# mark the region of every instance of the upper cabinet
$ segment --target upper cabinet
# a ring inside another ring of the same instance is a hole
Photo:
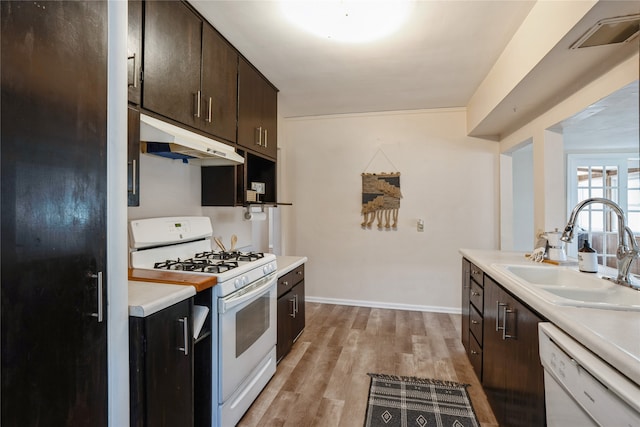
[[[201,117],[201,95],[200,78],[202,21],[182,2],[155,1],[145,2],[144,50],[144,88],[142,102],[142,107],[195,128]]]
[[[256,70],[244,59],[240,57],[238,69],[238,144],[249,149],[274,159],[277,157],[277,90]]]
[[[128,47],[127,74],[128,96],[128,101],[133,104],[140,105],[141,83],[142,39],[142,0],[128,0]]]
[[[199,127],[203,130],[232,142],[236,142],[237,104],[237,87],[238,53],[211,27],[204,24],[202,39],[202,109],[204,117]]]
[[[237,80],[237,53],[209,24],[204,21],[183,2],[145,2],[144,49],[144,88],[142,98],[142,107],[186,125],[203,131],[231,142],[236,142]]]

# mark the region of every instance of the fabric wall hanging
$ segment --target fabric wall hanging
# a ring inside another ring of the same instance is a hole
[[[400,172],[393,173],[362,173],[362,214],[364,219],[361,225],[364,228],[371,228],[374,221],[377,221],[377,227],[379,230],[386,229],[397,229],[398,215],[400,204],[401,193],[400,188]]]

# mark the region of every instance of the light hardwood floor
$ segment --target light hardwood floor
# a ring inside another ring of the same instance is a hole
[[[460,340],[460,315],[310,303],[306,303],[306,327],[291,351],[279,364],[276,373],[238,425],[242,427],[289,426],[293,427],[314,426],[341,427],[363,426],[370,380],[368,373],[378,373],[455,381],[470,384],[468,389],[474,408],[482,427],[493,427],[498,425],[488,404],[485,394],[472,369]]]

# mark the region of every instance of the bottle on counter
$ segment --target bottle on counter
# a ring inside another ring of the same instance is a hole
[[[579,249],[578,254],[578,267],[581,272],[596,273],[598,272],[598,267],[597,252],[591,248],[589,242],[585,239],[583,247]]]

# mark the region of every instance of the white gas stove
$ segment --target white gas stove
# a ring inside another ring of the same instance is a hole
[[[160,270],[215,276],[217,283],[213,288],[211,304],[212,328],[211,352],[212,364],[212,426],[230,426],[236,424],[275,372],[276,366],[276,259],[275,255],[267,253],[232,251],[217,251],[213,249],[212,240],[213,229],[209,217],[164,217],[130,221],[129,229],[131,252],[131,267],[137,269]]]

